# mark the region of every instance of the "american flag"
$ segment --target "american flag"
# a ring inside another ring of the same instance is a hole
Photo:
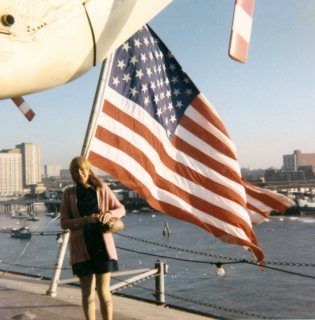
[[[100,102],[100,110],[95,124],[91,133],[92,137],[88,147],[87,156],[92,164],[117,178],[124,184],[144,197],[153,208],[166,214],[195,224],[228,243],[241,245],[251,250],[259,261],[263,260],[264,254],[258,244],[246,206],[246,195],[237,160],[235,148],[224,125],[215,110],[182,69],[171,53],[150,27],[145,26],[119,48],[115,52],[100,81],[105,87],[98,98]]]

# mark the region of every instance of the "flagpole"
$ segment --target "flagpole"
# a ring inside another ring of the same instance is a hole
[[[87,157],[87,152],[92,138],[95,130],[95,123],[103,103],[103,98],[106,85],[109,75],[109,69],[110,63],[106,63],[106,61],[110,62],[112,60],[111,55],[108,59],[103,61],[100,74],[96,91],[92,107],[88,124],[85,135],[85,137],[81,151],[81,156],[86,157]]]
[[[94,99],[86,132],[84,141],[81,152],[81,156],[86,157],[88,148],[91,140],[94,133],[96,120],[101,108],[105,89],[109,74],[109,70],[110,63],[106,65],[106,60],[104,60],[102,64],[101,70],[96,91]],[[60,238],[58,242],[59,248],[52,278],[48,289],[46,295],[55,297],[57,294],[57,289],[60,278],[63,263],[66,251],[67,246],[69,241],[69,232],[65,232]]]

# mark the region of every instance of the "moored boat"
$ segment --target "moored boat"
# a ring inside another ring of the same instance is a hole
[[[300,209],[301,215],[314,214],[315,214],[315,201],[310,200],[306,199],[298,199],[297,201],[299,209]]]
[[[32,237],[32,234],[29,228],[30,227],[20,227],[22,228],[15,229],[11,229],[11,230],[10,234],[12,238],[24,239],[28,239]]]

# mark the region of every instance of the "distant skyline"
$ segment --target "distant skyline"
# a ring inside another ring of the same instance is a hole
[[[294,150],[299,150],[303,153],[315,153],[315,144],[313,138],[315,134],[314,116],[315,104],[315,63],[314,59],[315,53],[314,33],[315,29],[315,0],[265,0],[256,2],[248,63],[243,65],[231,60],[227,55],[234,4],[234,0],[174,0],[171,4],[154,19],[149,24],[169,48],[182,66],[215,108],[226,127],[236,147],[240,166],[253,169],[273,167],[280,168],[282,164],[282,154],[292,154]],[[73,157],[80,154],[101,66],[97,66],[87,74],[69,84],[43,92],[25,96],[26,100],[36,114],[32,122],[27,122],[10,100],[0,100],[0,149],[9,149],[22,142],[40,144],[42,154],[42,165],[60,165],[65,169]]]

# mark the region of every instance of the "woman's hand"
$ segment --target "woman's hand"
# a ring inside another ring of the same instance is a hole
[[[94,214],[92,214],[86,217],[87,223],[97,223],[99,221],[100,215],[101,214],[96,213]]]
[[[106,224],[112,217],[112,216],[111,212],[107,211],[106,212],[102,212],[99,216],[99,222],[100,222],[104,224]]]

